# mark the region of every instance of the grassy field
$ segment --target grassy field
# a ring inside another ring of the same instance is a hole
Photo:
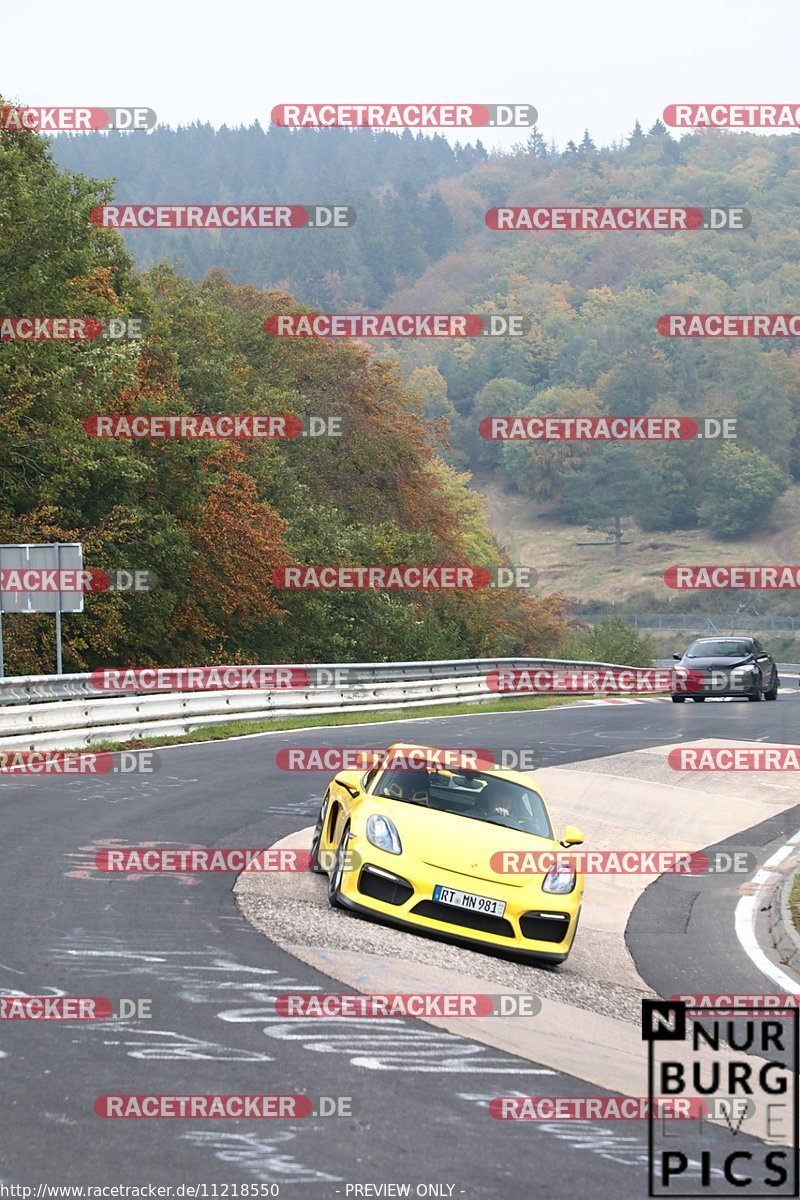
[[[486,497],[488,521],[494,534],[507,551],[513,564],[534,567],[539,574],[538,592],[562,591],[580,601],[599,600],[619,603],[646,589],[657,597],[663,593],[663,601],[647,606],[664,612],[673,593],[661,582],[664,569],[679,564],[772,564],[800,562],[800,484],[790,488],[776,506],[768,528],[758,534],[733,542],[717,542],[702,530],[644,534],[629,520],[624,525],[625,544],[619,561],[614,558],[613,547],[606,545],[578,545],[582,542],[601,542],[603,537],[576,526],[559,523],[546,511],[550,508],[506,489],[490,477],[475,476],[472,486]]]

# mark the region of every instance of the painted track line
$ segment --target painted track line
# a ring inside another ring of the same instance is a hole
[[[761,899],[766,886],[771,881],[777,866],[787,858],[800,843],[800,830],[795,835],[774,853],[764,864],[754,876],[752,882],[754,889],[752,893],[741,897],[735,909],[735,928],[738,939],[743,949],[757,969],[787,994],[794,994],[799,982],[787,974],[767,957],[758,942],[755,931],[755,923]]]

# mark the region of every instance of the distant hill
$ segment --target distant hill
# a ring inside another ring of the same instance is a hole
[[[353,229],[283,231],[189,232],[154,230],[129,232],[124,236],[139,265],[145,267],[167,258],[197,280],[213,267],[224,267],[235,281],[262,287],[283,287],[302,301],[324,307],[378,305],[394,289],[418,277],[428,265],[457,245],[455,221],[436,187],[488,159],[481,145],[454,147],[441,135],[375,133],[369,130],[294,131],[256,123],[250,127],[213,129],[210,125],[195,124],[175,130],[163,126],[142,137],[113,132],[103,136],[62,134],[53,140],[53,154],[60,165],[96,178],[114,178],[116,199],[125,202],[239,202],[243,203],[348,204],[356,209],[357,219]]]
[[[376,346],[376,353],[398,358],[427,415],[449,421],[452,464],[495,473],[499,482],[550,506],[568,525],[609,528],[633,518],[644,532],[700,529],[713,538],[734,540],[761,530],[787,485],[800,479],[800,360],[795,339],[667,339],[656,333],[656,319],[666,312],[800,312],[800,137],[704,132],[676,141],[659,121],[646,133],[637,125],[624,144],[597,149],[589,135],[558,152],[535,129],[525,144],[506,154],[450,148],[444,139],[344,131],[214,130],[198,126],[137,137],[124,135],[59,137],[53,145],[60,162],[101,176],[115,174],[122,199],[326,199],[352,203],[360,213],[354,230],[264,234],[150,233],[128,234],[127,242],[141,263],[168,252],[194,276],[215,263],[256,284],[288,282],[301,302],[333,310],[518,312],[533,318],[529,336],[464,343],[417,340]],[[738,439],[731,447],[708,441],[611,449],[595,444],[514,444],[487,443],[477,434],[481,417],[507,415],[679,415],[737,419]],[[494,232],[483,221],[489,206],[534,204],[744,205],[753,216],[749,229],[735,232]]]

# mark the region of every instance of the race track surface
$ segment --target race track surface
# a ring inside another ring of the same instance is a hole
[[[5,836],[0,849],[2,892],[1,992],[153,999],[153,1019],[122,1022],[2,1022],[0,1067],[7,1104],[0,1159],[0,1183],[277,1182],[282,1195],[344,1197],[348,1185],[389,1182],[444,1185],[443,1195],[529,1194],[533,1172],[538,1194],[562,1187],[567,1158],[572,1189],[635,1197],[646,1195],[646,1130],[642,1122],[594,1126],[494,1121],[485,1107],[491,1097],[510,1094],[585,1095],[602,1090],[514,1054],[414,1020],[393,1021],[372,1035],[341,1022],[289,1022],[270,1014],[280,991],[340,990],[323,971],[300,961],[253,928],[236,909],[231,875],[125,877],[103,874],[93,865],[96,851],[122,845],[264,847],[314,823],[326,775],[279,771],[274,754],[284,746],[381,745],[403,740],[446,746],[535,747],[544,767],[559,767],[700,738],[795,743],[800,722],[800,695],[784,692],[777,703],[589,704],[530,713],[490,714],[259,736],[160,750],[161,768],[154,776],[2,777],[0,787]],[[728,877],[705,877],[691,894],[666,875],[646,889],[633,907],[625,938],[637,972],[651,991],[774,991],[739,946],[732,923],[738,885]],[[93,1113],[94,1098],[107,1093],[264,1093],[352,1096],[353,1116],[296,1120],[102,1120]],[[798,829],[795,805],[776,813],[747,832],[761,862]],[[531,992],[544,973],[529,967]]]

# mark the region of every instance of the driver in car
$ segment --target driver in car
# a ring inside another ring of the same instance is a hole
[[[429,805],[429,776],[426,769],[401,769],[396,772],[395,778],[386,790],[386,794],[395,798],[416,804]]]
[[[509,798],[496,796],[489,803],[487,815],[490,820],[496,817],[511,818],[515,826],[522,828],[526,819],[529,815],[525,807],[523,797],[516,795]]]

